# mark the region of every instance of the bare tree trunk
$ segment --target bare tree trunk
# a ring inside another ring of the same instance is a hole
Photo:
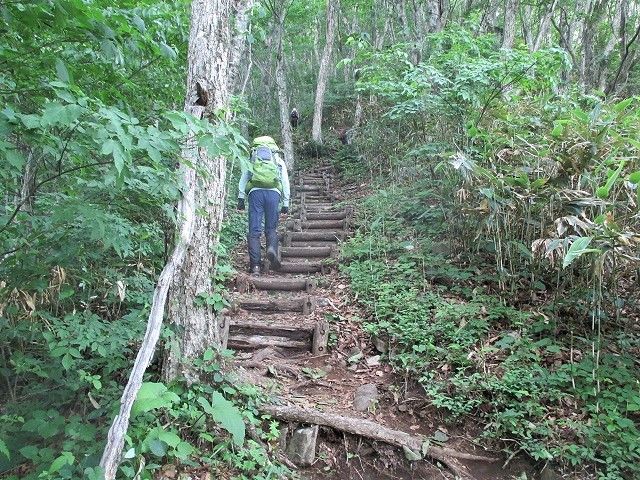
[[[407,9],[406,0],[397,0],[391,7],[400,22],[400,25],[404,42],[409,43],[413,40],[412,29],[407,17]]]
[[[314,26],[313,47],[313,51],[315,60],[319,67],[320,63],[320,50],[319,46],[320,42],[321,26],[322,26],[319,18],[315,16],[314,21]],[[313,61],[312,64],[313,66]]]
[[[530,5],[526,4],[523,6],[524,12],[522,22],[522,26],[524,39],[526,44],[529,48],[529,52],[534,52],[534,42],[532,30],[532,25],[534,22],[529,23],[528,20],[533,19],[533,12]]]
[[[598,90],[603,91],[607,88],[607,82],[611,74],[610,67],[614,62],[612,56],[617,45],[621,50],[624,49],[624,31],[622,25],[626,24],[626,11],[627,1],[620,1],[616,7],[610,22],[611,33],[604,47],[599,50],[597,57],[598,72],[598,77],[594,84]]]
[[[314,111],[312,127],[312,140],[318,143],[322,143],[322,120],[324,101],[324,95],[327,86],[334,41],[334,36],[337,23],[337,14],[339,10],[339,5],[338,0],[327,0],[326,5],[327,10],[326,17],[326,28],[325,45],[319,69],[314,107]]]
[[[580,77],[580,83],[586,87],[594,84],[595,77],[597,78],[595,54],[597,29],[598,29],[603,11],[602,0],[596,0],[590,4],[584,20],[581,38],[581,44],[582,48],[581,55],[581,59],[579,67]]]
[[[393,31],[392,24],[392,15],[390,9],[386,3],[387,2],[374,0],[374,7],[372,10],[372,32],[371,37],[374,48],[378,50],[382,49],[385,43],[387,34]],[[378,13],[380,13],[384,18],[384,24],[380,32],[377,25]]]
[[[625,85],[628,79],[630,70],[639,62],[637,45],[640,37],[640,23],[635,26],[635,30],[628,40],[626,32],[628,19],[629,21],[627,8],[624,8],[621,13],[619,42],[620,46],[620,65],[607,85],[605,92],[608,94],[615,92]],[[627,6],[625,1],[625,7]]]
[[[16,200],[17,208],[25,212],[31,212],[32,210],[36,186],[36,178],[38,170],[38,161],[34,158],[33,151],[29,150],[24,166],[20,192],[20,196]]]
[[[513,45],[515,40],[516,18],[519,5],[519,0],[505,0],[504,27],[501,47],[508,50],[513,48]]]
[[[428,30],[425,12],[425,7],[424,2],[416,0],[411,0],[411,8],[413,16],[413,25],[415,38],[419,39],[425,37],[423,36],[430,32]]]
[[[169,318],[179,328],[165,365],[167,378],[173,378],[182,373],[190,381],[198,380],[198,373],[188,361],[201,356],[205,349],[220,345],[216,318],[208,308],[196,305],[196,297],[210,292],[209,272],[216,260],[212,243],[219,229],[223,208],[225,162],[223,158],[210,159],[203,149],[198,148],[194,134],[189,134],[182,154],[183,194],[178,205],[178,214],[181,221],[179,237],[167,264],[162,271],[155,289],[146,332],[121,400],[120,410],[109,431],[107,441],[100,464],[105,472],[105,480],[114,480],[120,462],[132,406],[142,384],[144,373],[152,359],[160,333],[167,296],[172,291]],[[206,111],[227,106],[227,77],[229,33],[229,0],[193,0],[191,6],[191,25],[189,45],[186,100],[184,110],[198,118],[203,118]],[[196,205],[201,206],[208,214],[196,216]],[[198,171],[206,171],[210,174],[200,179],[194,165],[199,166]],[[199,242],[192,243],[194,236]]]
[[[428,33],[436,33],[442,30],[446,24],[449,12],[450,6],[449,0],[427,0],[427,8],[428,16],[427,23]]]
[[[144,374],[153,357],[162,327],[163,316],[168,290],[174,275],[181,266],[184,260],[186,248],[191,242],[195,218],[194,193],[197,187],[195,171],[189,167],[185,167],[182,176],[185,187],[184,193],[178,204],[178,214],[183,218],[177,244],[162,272],[155,289],[150,313],[144,338],[134,364],[130,377],[122,395],[120,409],[112,424],[108,433],[107,440],[100,463],[105,472],[104,479],[111,480],[115,478],[121,459],[125,436],[128,428],[131,409],[142,383]]]
[[[497,33],[496,24],[498,15],[499,7],[500,0],[489,0],[489,5],[483,12],[480,22],[480,33]]]
[[[276,40],[278,47],[276,62],[276,79],[280,117],[281,131],[284,149],[284,159],[287,169],[291,170],[294,164],[293,151],[293,141],[290,120],[290,116],[289,103],[287,93],[287,86],[285,72],[285,61],[283,43],[284,26],[288,5],[282,4],[280,9],[275,15],[278,20],[276,28]]]
[[[235,93],[242,90],[241,77],[241,67],[246,49],[249,20],[249,12],[254,4],[254,0],[233,0],[234,26],[231,42],[228,79],[229,85],[228,90]]]
[[[194,193],[195,206],[204,212],[196,217],[194,224],[194,237],[197,241],[188,244],[184,266],[174,276],[169,296],[168,318],[180,333],[173,337],[164,362],[164,375],[168,381],[182,376],[190,383],[199,381],[201,372],[192,364],[193,360],[201,358],[206,350],[221,345],[219,321],[208,299],[214,294],[211,273],[217,261],[218,236],[224,211],[226,160],[222,157],[212,158],[208,156],[206,149],[192,145],[188,160],[198,167],[197,171],[206,173],[198,178],[198,185]],[[228,104],[228,72],[230,33],[230,0],[193,0],[192,4],[191,31],[189,43],[186,110],[193,108],[193,103],[204,104],[206,111],[202,111],[201,115],[208,115],[215,109],[225,108]]]
[[[534,43],[529,45],[533,45],[531,51],[538,51],[542,47],[543,43],[549,39],[551,20],[559,0],[554,0],[551,5],[547,6],[543,16],[539,23],[539,28]]]

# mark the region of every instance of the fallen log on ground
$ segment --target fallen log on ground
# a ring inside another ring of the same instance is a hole
[[[451,449],[429,444],[429,438],[419,435],[415,435],[391,429],[369,420],[328,413],[313,409],[308,409],[292,406],[261,405],[259,409],[261,413],[270,415],[280,420],[326,426],[330,428],[365,437],[399,447],[405,447],[411,450],[422,454],[445,465],[453,474],[465,480],[475,480],[472,474],[468,472],[468,468],[461,464],[459,460],[494,462],[499,459],[464,453]],[[424,449],[426,443],[429,447]]]

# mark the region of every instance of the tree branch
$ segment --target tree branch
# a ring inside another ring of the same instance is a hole
[[[629,58],[633,58],[633,55],[631,55],[630,48],[637,39],[640,34],[640,24],[639,24],[633,36],[625,46],[624,54],[622,58],[614,79],[607,88],[605,93],[608,94],[614,91],[615,87],[618,82],[623,71],[625,71],[625,64]],[[632,53],[635,54],[635,51]]]

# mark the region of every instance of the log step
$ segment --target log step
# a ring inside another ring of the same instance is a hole
[[[336,248],[336,244],[335,240],[333,241],[310,241],[306,240],[306,241],[297,242],[293,242],[287,247],[281,247],[284,248],[289,248],[294,247],[292,248],[313,247],[331,247]]]
[[[286,337],[292,340],[296,340],[310,343],[312,339],[313,333],[316,327],[315,323],[303,324],[305,323],[287,324],[262,318],[257,319],[237,320],[231,320],[229,328],[229,334],[233,336],[242,335],[250,335],[273,336]]]
[[[317,303],[315,297],[309,296],[305,296],[303,297],[295,297],[287,299],[270,299],[266,300],[262,299],[240,299],[238,306],[245,310],[252,311],[275,312],[289,311],[300,312],[306,315],[311,313],[315,308]]]
[[[324,272],[325,268],[322,262],[281,262],[281,268],[276,272],[281,273],[303,273],[307,274],[309,273]]]
[[[287,221],[287,226],[290,230],[295,231],[311,230],[324,229],[344,229],[347,222],[343,219],[333,220],[314,220],[302,221],[298,219]]]
[[[296,232],[286,232],[284,235],[284,245],[289,247],[290,242],[313,241],[333,241],[344,240],[346,234],[342,231],[328,230],[314,230],[316,231]]]
[[[294,350],[299,350],[306,351],[310,350],[310,342],[304,341],[298,341],[292,340],[287,337],[273,336],[249,335],[234,335],[230,334],[227,344],[227,348],[234,350],[246,350],[263,348],[269,346],[284,348]]]
[[[289,278],[267,277],[260,277],[238,276],[236,281],[239,292],[248,292],[252,287],[258,290],[281,291],[302,291],[311,292],[317,288],[317,280],[308,278]]]
[[[281,255],[283,258],[292,257],[304,258],[319,257],[334,257],[336,253],[336,250],[334,246],[311,247],[304,246],[306,247],[282,247],[280,250]]]
[[[310,183],[304,182],[303,184],[295,187],[296,191],[310,193],[316,193],[321,192],[324,188],[327,182]]]
[[[319,221],[338,220],[342,220],[347,219],[348,215],[347,211],[336,211],[332,212],[306,212],[306,221]]]

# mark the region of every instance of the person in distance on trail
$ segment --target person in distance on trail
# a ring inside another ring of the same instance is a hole
[[[272,267],[277,270],[281,266],[279,261],[277,228],[278,220],[278,207],[281,202],[280,214],[283,218],[288,213],[290,194],[290,189],[287,168],[280,154],[279,147],[271,137],[265,136],[254,138],[250,160],[250,169],[242,173],[239,183],[238,203],[237,212],[243,214],[245,209],[245,198],[249,204],[249,225],[247,239],[250,262],[248,271],[253,275],[259,275],[261,267],[261,245],[262,225],[264,219],[264,230],[266,241],[266,253]]]
[[[296,108],[293,108],[290,114],[290,121],[292,128],[297,128],[298,121],[299,117],[299,114]]]

